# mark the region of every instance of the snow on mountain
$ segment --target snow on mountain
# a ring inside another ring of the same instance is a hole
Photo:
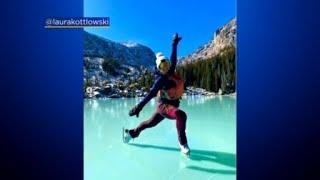
[[[155,65],[155,58],[156,60],[155,54],[151,49],[143,45],[136,43],[132,42],[126,43],[118,43],[102,37],[86,32],[84,32],[84,57],[96,57],[105,58],[103,57],[111,58],[118,61],[121,64],[133,66],[138,67],[143,66],[149,69],[153,69]]]

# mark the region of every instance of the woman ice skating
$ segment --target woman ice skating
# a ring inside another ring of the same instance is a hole
[[[160,97],[157,106],[156,110],[151,117],[147,120],[140,123],[136,128],[132,129],[124,129],[124,142],[127,143],[133,138],[137,138],[144,129],[154,127],[165,118],[172,119],[176,119],[176,125],[179,143],[180,144],[181,152],[189,156],[190,150],[188,146],[185,130],[186,128],[186,123],[187,117],[186,113],[179,108],[180,100],[179,100],[183,93],[184,87],[184,82],[175,72],[177,61],[177,47],[181,37],[176,33],[173,38],[172,47],[172,51],[170,59],[171,63],[162,53],[157,53],[156,58],[156,72],[155,70],[156,77],[155,81],[149,93],[145,96],[143,100],[130,110],[129,115],[132,116],[136,115],[138,118],[139,113],[148,102],[154,97],[158,94]]]

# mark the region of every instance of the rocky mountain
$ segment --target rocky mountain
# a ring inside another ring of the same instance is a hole
[[[84,97],[108,97],[112,98],[117,97],[129,97],[144,96],[148,91],[153,82],[153,72],[156,58],[154,52],[149,48],[137,43],[119,43],[85,32],[84,33],[84,89]],[[193,53],[179,61],[179,65],[177,70],[181,76],[185,79],[186,91],[187,95],[201,94],[201,95],[224,94],[235,93],[235,78],[236,74],[235,67],[235,52],[236,30],[236,19],[233,19],[225,25],[215,31],[212,39],[206,44],[202,46]]]
[[[217,55],[224,49],[228,47],[233,46],[235,47],[236,41],[236,20],[234,17],[233,19],[223,26],[219,28],[215,31],[212,39],[207,43],[202,46],[196,50],[191,54],[179,60],[179,62],[183,64],[187,63],[191,63],[198,60],[211,58]]]
[[[109,40],[99,36],[84,32],[84,46],[83,69],[84,97],[86,98],[103,97],[112,98],[144,96],[150,88],[153,78],[151,71],[155,68],[155,60],[156,58],[154,52],[149,48],[137,43],[120,43]]]
[[[87,33],[89,32],[84,32],[84,57],[93,58],[106,58],[115,60],[119,62],[119,64],[125,65],[129,65],[135,67],[143,66],[149,69],[154,68],[155,64],[155,58],[156,60],[155,53],[151,49],[143,45],[136,43],[121,43],[115,42],[93,34]]]
[[[202,46],[193,53],[184,58],[179,61],[178,70],[179,74],[181,74],[186,81],[186,86],[190,86],[198,88],[203,88],[209,91],[217,93],[226,94],[234,93],[236,89],[236,22],[235,17],[222,27],[217,29],[214,33],[213,38],[209,42]]]

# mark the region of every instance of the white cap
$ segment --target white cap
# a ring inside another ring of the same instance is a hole
[[[159,70],[159,66],[162,60],[167,60],[167,58],[162,54],[164,53],[158,52],[156,55],[156,66]]]

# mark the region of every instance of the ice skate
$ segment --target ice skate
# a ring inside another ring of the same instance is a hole
[[[124,128],[122,129],[123,141],[124,143],[128,143],[133,139],[129,133],[129,130]]]
[[[181,152],[185,155],[189,157],[190,153],[190,147],[189,149],[188,144],[184,144],[186,145],[180,145]]]

